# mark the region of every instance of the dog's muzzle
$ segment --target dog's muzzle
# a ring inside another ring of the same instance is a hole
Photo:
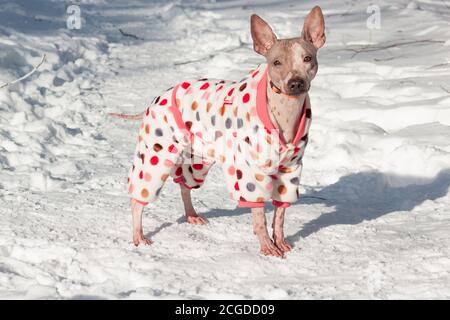
[[[301,78],[293,78],[288,81],[287,87],[288,91],[287,93],[292,96],[297,96],[302,94],[308,91],[309,87],[308,83],[303,79]]]

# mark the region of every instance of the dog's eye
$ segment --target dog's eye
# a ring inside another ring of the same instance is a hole
[[[304,62],[310,62],[312,60],[311,56],[305,56],[304,58]]]
[[[274,66],[280,66],[281,64],[282,63],[278,60],[276,60],[273,62]]]

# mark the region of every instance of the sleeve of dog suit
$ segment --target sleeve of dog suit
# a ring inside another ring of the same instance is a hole
[[[234,186],[235,190],[240,194],[239,199],[239,207],[264,207],[264,202],[270,200],[272,196],[272,190],[273,186],[271,177],[259,170],[254,166],[249,166],[242,162],[235,170],[235,178],[236,180]]]
[[[240,166],[236,171],[236,175],[235,190],[240,193],[239,207],[263,207],[265,201],[272,200],[273,206],[285,208],[288,207],[299,198],[299,189],[302,164],[296,164],[291,167],[285,167],[283,172],[273,175],[269,175],[254,171],[254,167],[248,167],[244,169]]]
[[[272,197],[274,205],[278,207],[288,207],[292,203],[298,200],[299,196],[300,196],[299,191],[300,179],[302,168],[302,162],[288,167],[285,167],[284,172],[280,172],[278,175],[274,176],[273,183],[273,193]]]

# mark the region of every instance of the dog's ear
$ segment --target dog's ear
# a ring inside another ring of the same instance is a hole
[[[325,34],[325,23],[323,14],[321,9],[319,6],[315,6],[310,12],[305,19],[301,37],[305,40],[313,44],[317,49],[321,48],[324,44],[326,39]]]
[[[258,15],[254,14],[251,17],[251,33],[253,41],[253,46],[255,51],[262,55],[266,55],[270,48],[274,45],[277,40],[276,36],[269,25],[261,18]]]

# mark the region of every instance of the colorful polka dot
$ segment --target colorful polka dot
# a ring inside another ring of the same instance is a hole
[[[226,108],[224,103],[220,108],[219,111],[219,113],[222,117],[224,115]]]
[[[171,160],[167,159],[165,161],[164,159],[164,164],[166,167],[170,167],[174,166],[174,164]]]
[[[159,161],[159,158],[157,156],[153,156],[150,160],[150,163],[153,165],[157,165]]]
[[[157,143],[153,145],[153,149],[155,152],[159,152],[163,148],[161,144]]]
[[[277,190],[279,191],[277,192],[281,195],[285,194],[287,192],[287,188],[283,185],[280,185]]]
[[[143,198],[147,198],[149,195],[149,191],[145,188],[144,187],[141,191],[141,195]]]
[[[264,175],[260,174],[255,174],[255,177],[257,181],[263,181],[264,179]]]
[[[178,151],[176,147],[172,144],[172,146],[171,144],[168,148],[168,151],[171,153],[177,153]]]

